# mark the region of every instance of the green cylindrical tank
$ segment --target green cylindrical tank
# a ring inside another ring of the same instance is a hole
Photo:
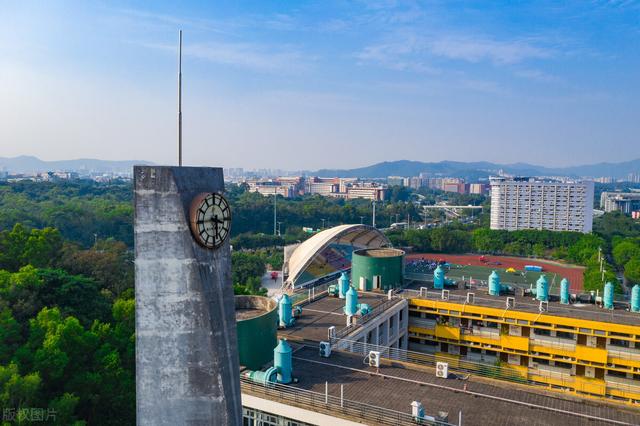
[[[613,283],[609,282],[605,283],[604,291],[603,304],[606,309],[614,309],[614,287]]]
[[[279,314],[279,325],[286,328],[292,325],[292,303],[290,297],[285,292],[280,300],[278,310]]]
[[[256,371],[273,359],[273,350],[277,344],[277,337],[278,317],[277,302],[267,297],[242,295],[244,296],[235,296],[236,321],[239,358],[240,364]]]
[[[640,285],[637,284],[633,286],[631,296],[631,311],[634,312],[640,312]]]
[[[545,275],[541,275],[538,279],[536,283],[536,299],[540,301],[548,301],[549,285]]]
[[[277,383],[289,384],[292,380],[292,349],[285,339],[281,339],[278,345],[273,349],[274,363],[277,373]]]
[[[434,276],[433,280],[435,289],[442,289],[444,288],[445,278],[445,273],[441,265],[438,265],[434,272],[433,276]]]
[[[374,281],[374,277],[380,276],[380,289],[384,291],[399,287],[403,284],[404,251],[391,248],[377,248],[375,249],[362,249],[353,252],[352,261],[351,282],[354,287],[359,288],[362,276],[366,282],[364,290],[369,291],[373,290]]]
[[[569,304],[569,290],[570,286],[569,281],[565,278],[563,278],[561,282],[560,301],[560,303],[565,304]]]
[[[494,296],[498,296],[500,295],[501,287],[500,278],[498,274],[495,270],[493,270],[488,279],[489,294]]]
[[[338,281],[339,293],[339,298],[343,299],[344,298],[346,297],[346,294],[349,288],[349,278],[345,272],[342,272],[342,273]]]
[[[344,311],[345,314],[351,316],[355,315],[357,313],[358,297],[357,291],[353,287],[349,287],[348,292],[347,290]]]

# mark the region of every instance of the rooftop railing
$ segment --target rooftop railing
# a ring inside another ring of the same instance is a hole
[[[371,351],[379,351],[382,359],[404,362],[434,368],[437,362],[449,362],[448,371],[461,378],[469,375],[486,378],[502,380],[516,383],[550,387],[561,389],[577,389],[576,376],[571,376],[571,369],[566,369],[566,374],[559,374],[553,371],[545,370],[545,365],[539,365],[537,368],[533,367],[525,374],[512,368],[506,363],[492,364],[461,359],[456,355],[425,353],[360,342],[346,339],[335,338],[330,340],[333,350],[349,352],[366,356]],[[629,392],[640,393],[640,384],[603,382],[601,386],[606,386]]]
[[[419,424],[424,425],[453,426],[453,424],[441,421],[417,420],[410,414],[397,411],[357,401],[350,400],[335,396],[303,389],[293,386],[274,383],[263,384],[255,382],[245,377],[241,377],[241,386],[242,392],[264,397],[267,399],[279,401],[313,411],[323,412],[331,416],[338,416],[360,420],[368,424],[385,425],[414,425]]]
[[[348,326],[340,330],[336,331],[335,337],[340,338],[347,336],[367,323],[374,319],[383,312],[399,303],[401,299],[394,297],[394,298],[387,300],[381,304],[372,309],[369,313],[356,318],[355,322]]]
[[[337,284],[337,279],[332,281],[326,282],[313,287],[309,287],[297,289],[292,293],[290,295],[293,305],[299,305],[303,306],[321,298],[327,296],[327,291],[329,287],[334,284]]]
[[[424,287],[420,290],[416,290],[406,289],[401,292],[397,293],[398,296],[407,299],[420,299],[446,301],[467,305],[475,305],[486,306],[496,308],[506,308],[506,298],[511,296],[487,296],[483,297],[473,290],[484,290],[481,288],[474,288],[468,289],[468,293],[474,293],[473,302],[467,301],[467,294],[456,294],[444,289],[445,293],[441,290],[428,289]],[[582,316],[599,321],[620,323],[624,324],[629,322],[630,314],[622,309],[616,310],[603,309],[599,310],[587,310],[569,305],[564,305],[557,302],[549,302],[544,312],[551,315],[556,314],[564,316]],[[525,310],[531,312],[540,312],[540,302],[535,302],[531,301],[525,297],[515,297],[515,306],[508,308],[511,310]],[[637,314],[637,320],[640,321],[640,314]]]

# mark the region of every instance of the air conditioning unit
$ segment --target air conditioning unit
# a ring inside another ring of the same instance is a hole
[[[444,362],[437,362],[436,365],[436,377],[443,378],[448,378],[448,363]]]
[[[322,357],[329,358],[331,353],[331,346],[330,342],[322,341],[321,341],[319,345],[319,356]]]
[[[380,367],[380,352],[378,351],[370,351],[368,357],[369,362],[369,366],[375,367],[378,368]]]
[[[543,313],[548,312],[548,302],[546,301],[540,301],[539,308],[539,312]]]

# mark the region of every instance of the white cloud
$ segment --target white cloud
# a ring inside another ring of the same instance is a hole
[[[259,72],[276,72],[289,73],[303,71],[309,67],[314,58],[303,54],[291,46],[275,46],[252,43],[212,41],[208,42],[185,44],[183,50],[183,55],[215,63],[237,67]],[[133,44],[152,49],[163,50],[176,53],[176,45],[156,43],[136,42]]]
[[[553,57],[555,52],[548,48],[535,45],[526,39],[522,40],[501,41],[488,38],[483,38],[464,36],[451,36],[425,41],[427,50],[434,55],[452,59],[462,60],[470,62],[478,62],[484,60],[488,60],[497,64],[512,64],[532,59],[543,59]]]
[[[251,43],[208,42],[190,45],[185,47],[185,54],[202,59],[222,64],[236,66],[264,72],[284,72],[299,71],[306,68],[309,64],[307,58],[299,52],[293,49],[267,46]]]
[[[555,82],[559,82],[562,80],[558,77],[544,72],[540,70],[534,69],[522,69],[514,72],[515,75],[519,77],[535,81],[548,83]]]
[[[484,37],[458,36],[420,36],[410,33],[396,35],[393,41],[378,44],[365,47],[357,56],[361,60],[380,62],[384,65],[414,63],[424,67],[428,58],[440,58],[475,63],[483,61],[488,61],[498,65],[510,65],[534,59],[544,59],[553,57],[556,53],[553,49],[537,45],[525,39],[502,41]],[[405,69],[412,68],[405,65]]]

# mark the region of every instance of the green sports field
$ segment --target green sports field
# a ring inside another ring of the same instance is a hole
[[[475,280],[487,281],[492,270],[496,270],[500,277],[503,284],[509,284],[521,287],[528,287],[536,282],[541,275],[545,274],[550,285],[552,293],[558,293],[561,280],[565,278],[569,280],[570,290],[576,293],[583,291],[583,278],[584,267],[574,265],[562,264],[548,260],[503,256],[464,254],[421,253],[412,253],[406,256],[406,272],[411,273],[412,267],[414,272],[429,272],[423,265],[437,260],[447,262],[452,265],[452,270],[446,275],[453,279],[462,279],[463,275],[467,281],[471,277]],[[543,268],[543,272],[524,272],[525,265],[534,265]],[[509,273],[505,270],[511,267],[515,269],[517,273]]]
[[[461,265],[452,264],[450,270],[446,273],[446,277],[457,280],[462,280],[463,278],[468,281],[471,279],[476,280],[487,281],[490,274],[494,270],[498,273],[503,284],[508,284],[520,287],[529,287],[531,283],[535,288],[535,283],[541,275],[546,275],[552,291],[555,287],[559,288],[562,277],[555,273],[535,272],[519,270],[515,273],[506,272],[506,268],[502,268],[498,266],[487,267],[483,266]]]

